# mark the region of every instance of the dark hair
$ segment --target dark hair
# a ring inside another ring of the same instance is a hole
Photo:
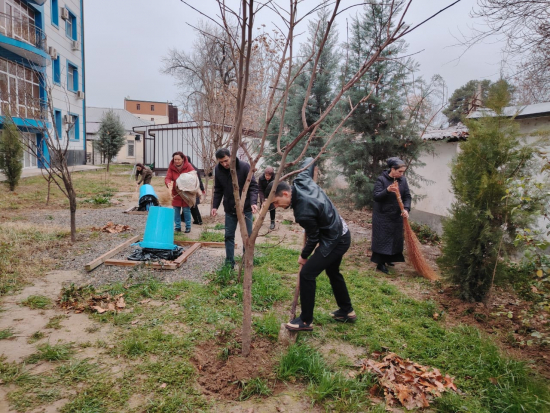
[[[392,157],[387,159],[387,166],[392,169],[398,169],[404,166],[406,166],[405,162],[400,159],[396,157]]]
[[[185,155],[180,151],[176,151],[178,152],[174,152],[172,156],[172,160],[176,155],[178,155],[185,161],[187,159]]]
[[[216,159],[221,159],[227,157],[225,156],[230,156],[230,151],[226,148],[221,148],[217,150],[215,154]]]
[[[138,163],[135,165],[136,169],[136,175],[142,174],[142,173],[144,169],[144,165],[140,163]],[[137,170],[137,167],[141,167],[141,170]]]
[[[275,193],[275,196],[281,196],[283,191],[290,191],[291,189],[290,185],[286,182],[282,181],[278,183]],[[273,185],[273,181],[268,184],[265,193],[268,194],[271,192]]]

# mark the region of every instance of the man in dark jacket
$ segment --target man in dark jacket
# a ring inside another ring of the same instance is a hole
[[[218,164],[215,168],[214,190],[212,216],[216,216],[219,207],[223,198],[223,203],[225,214],[225,235],[226,263],[233,267],[235,263],[234,258],[235,233],[238,222],[236,207],[230,170],[230,153],[228,149],[224,148],[218,150],[215,154]],[[248,189],[243,211],[245,216],[247,231],[250,236],[252,229],[253,219],[252,214],[257,212],[257,208],[258,185],[253,175]],[[236,158],[236,171],[238,179],[239,191],[241,196],[250,168],[249,164]]]
[[[303,265],[300,271],[300,285],[301,315],[287,324],[286,329],[308,331],[312,330],[313,313],[315,301],[316,277],[325,271],[330,281],[339,309],[330,314],[332,318],[338,321],[355,321],[356,315],[353,309],[345,281],[339,269],[343,256],[349,248],[351,241],[350,231],[333,204],[324,192],[312,179],[314,167],[312,158],[306,158],[299,168],[309,167],[297,175],[291,188],[286,182],[280,182],[277,187],[273,203],[275,207],[287,208],[292,206],[296,222],[304,228],[306,236],[306,242],[298,260],[299,264]],[[271,192],[272,183],[267,187],[267,194]],[[314,255],[310,256],[315,248]]]
[[[265,199],[269,194],[266,191],[269,183],[273,182],[275,173],[273,167],[267,166],[262,174],[258,180],[259,188],[260,207],[262,206]],[[272,203],[269,208],[270,218],[271,219],[270,230],[275,230],[275,208]]]

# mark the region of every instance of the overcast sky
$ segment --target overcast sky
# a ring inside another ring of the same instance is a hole
[[[88,106],[123,108],[125,97],[142,100],[169,101],[178,104],[178,92],[171,77],[160,73],[163,58],[171,48],[190,50],[195,35],[193,30],[187,23],[194,25],[203,17],[178,0],[86,0],[85,5],[85,22],[86,98]],[[461,58],[456,60],[465,49],[454,46],[461,34],[469,33],[473,24],[482,24],[468,16],[471,9],[476,6],[476,0],[461,0],[458,4],[445,11],[406,37],[410,53],[419,52],[414,57],[420,65],[420,73],[427,78],[439,73],[448,84],[449,93],[472,79],[498,79],[501,67],[501,45],[497,42],[481,44],[465,52]],[[414,0],[405,22],[411,25],[418,23],[454,1],[452,0]],[[214,16],[217,10],[213,0],[188,0],[204,12]],[[341,42],[345,40],[346,15],[338,20],[339,38]],[[343,0],[343,7],[357,3],[357,0]],[[320,0],[306,0],[314,5]]]

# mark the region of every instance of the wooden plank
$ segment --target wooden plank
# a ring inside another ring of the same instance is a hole
[[[137,208],[135,207],[131,207],[128,209],[123,211],[123,213],[128,213],[135,210]]]
[[[175,246],[176,245],[183,246],[187,246],[197,244],[195,243],[200,243],[202,247],[221,248],[225,248],[225,243],[223,242],[211,242],[191,241],[174,241]],[[237,246],[239,245],[235,244],[235,248],[239,247]]]
[[[132,207],[124,211],[123,212],[123,213],[135,215],[147,215],[148,213],[148,211],[137,211],[138,207]]]
[[[185,262],[186,262],[189,257],[195,252],[203,246],[200,244],[202,243],[198,242],[185,251],[177,258],[172,262],[178,266],[179,267]]]
[[[131,244],[139,240],[142,237],[139,235],[137,235],[127,240],[123,243],[114,248],[92,261],[87,263],[85,267],[86,271],[91,271],[103,263],[108,259],[119,252],[127,248]]]
[[[178,266],[172,262],[163,265],[156,263],[150,263],[143,261],[118,260],[113,259],[105,260],[105,265],[119,266],[130,267],[141,265],[143,265],[157,269],[174,270],[178,268]]]

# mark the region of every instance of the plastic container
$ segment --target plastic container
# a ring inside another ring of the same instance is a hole
[[[157,206],[153,206],[149,208],[143,241],[136,244],[143,248],[171,250],[178,247],[174,244],[174,210],[171,208]]]
[[[151,195],[158,199],[158,198],[154,190],[153,186],[148,184],[145,184],[140,187],[140,190],[139,195],[140,201],[142,197],[147,195]]]

